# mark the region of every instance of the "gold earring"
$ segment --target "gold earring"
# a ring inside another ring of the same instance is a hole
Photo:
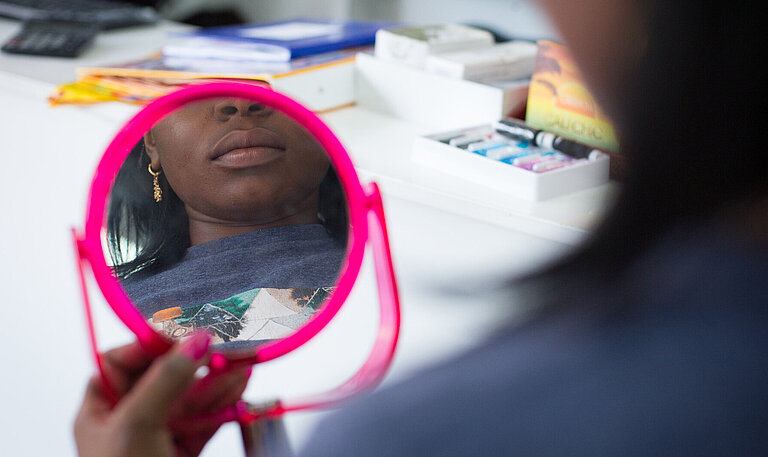
[[[159,185],[158,178],[162,171],[162,170],[156,172],[152,170],[151,163],[148,166],[148,171],[153,177],[153,196],[156,203],[159,203],[162,199],[162,191]]]

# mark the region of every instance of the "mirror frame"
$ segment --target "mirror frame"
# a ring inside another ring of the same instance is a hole
[[[84,234],[78,245],[80,255],[90,262],[95,279],[109,305],[121,320],[136,336],[142,346],[151,353],[160,354],[168,350],[174,343],[153,329],[133,304],[108,265],[102,242],[107,203],[113,183],[122,164],[132,149],[148,130],[169,113],[191,102],[215,97],[235,97],[249,99],[282,111],[312,134],[326,151],[344,190],[347,202],[349,229],[346,257],[333,292],[323,306],[301,327],[289,336],[257,347],[254,351],[214,352],[211,357],[211,367],[220,369],[242,363],[254,364],[272,360],[297,348],[311,339],[324,328],[337,313],[348,296],[359,274],[368,234],[368,220],[369,200],[347,152],[334,133],[317,115],[294,100],[269,88],[242,82],[211,82],[187,87],[154,100],[135,115],[123,126],[105,150],[91,182]]]

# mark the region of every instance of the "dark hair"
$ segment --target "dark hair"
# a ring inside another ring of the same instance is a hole
[[[156,204],[153,197],[152,179],[148,172],[150,160],[145,151],[143,141],[139,141],[123,163],[116,177],[110,198],[107,219],[107,245],[116,277],[123,279],[140,272],[150,274],[168,268],[181,260],[190,244],[188,217],[183,203],[170,186],[162,173],[159,177],[159,184],[162,191],[162,200]],[[342,246],[346,245],[348,227],[346,202],[343,190],[333,167],[330,167],[319,188],[318,218],[332,238]],[[131,251],[131,256],[123,255],[127,245]]]
[[[683,224],[708,223],[731,202],[766,196],[768,181],[764,163],[765,147],[758,142],[759,123],[766,117],[757,113],[757,106],[766,104],[764,71],[758,73],[759,57],[753,52],[763,36],[765,10],[745,1],[709,2],[650,0],[642,3],[647,6],[648,39],[643,57],[623,75],[624,89],[614,102],[617,112],[613,113],[621,138],[621,149],[629,164],[619,194],[613,207],[588,241],[567,257],[522,280],[519,284],[535,286],[535,295],[543,293],[554,284],[562,285],[561,293],[583,282],[608,287],[615,282],[649,245],[672,227]],[[546,303],[564,303],[555,298]]]

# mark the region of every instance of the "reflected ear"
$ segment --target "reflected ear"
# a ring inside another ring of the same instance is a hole
[[[153,170],[160,171],[162,168],[155,140],[151,130],[144,134],[143,139],[145,152],[149,158]]]

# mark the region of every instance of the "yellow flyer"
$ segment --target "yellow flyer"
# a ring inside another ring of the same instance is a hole
[[[538,41],[539,48],[530,85],[526,113],[526,122],[534,127],[599,148],[614,152],[618,150],[618,143],[612,122],[598,105],[593,97],[586,88],[581,75],[566,47],[552,41]]]

